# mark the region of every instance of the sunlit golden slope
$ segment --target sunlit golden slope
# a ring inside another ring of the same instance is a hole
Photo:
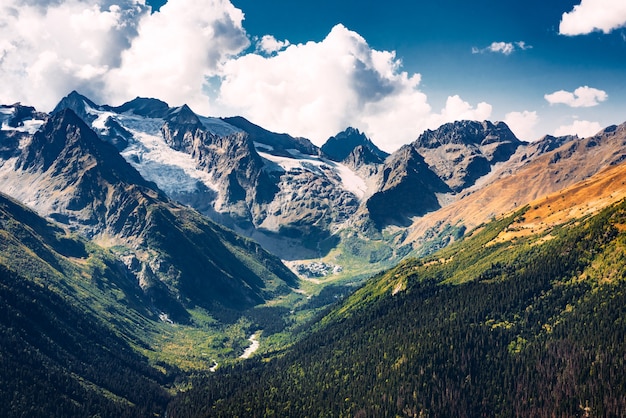
[[[406,239],[406,243],[420,243],[427,232],[436,234],[447,225],[464,225],[470,230],[493,217],[516,209],[531,202],[533,209],[525,216],[526,224],[522,229],[540,228],[597,210],[624,197],[624,181],[626,181],[626,166],[622,162],[626,157],[626,123],[619,126],[610,127],[592,137],[567,143],[562,146],[531,161],[509,176],[498,179],[474,192],[462,196],[456,201],[437,211],[415,220]]]
[[[560,191],[535,200],[529,204],[530,208],[518,222],[500,235],[499,239],[505,240],[540,232],[562,223],[596,213],[610,204],[626,198],[626,162],[622,164],[608,168],[588,179]]]

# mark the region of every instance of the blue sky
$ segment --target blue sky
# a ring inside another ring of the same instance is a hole
[[[216,116],[242,115],[271,130],[307,137],[320,146],[327,138],[350,125],[362,130],[383,149],[391,151],[415,139],[422,131],[456,119],[505,120],[522,140],[534,140],[545,134],[590,134],[607,125],[626,122],[626,2],[622,0],[497,1],[493,0],[381,1],[191,0],[156,0],[162,5],[157,12],[141,0],[4,0],[0,6],[0,103],[20,101],[46,111],[74,88],[99,103],[120,104],[137,96],[161,98],[171,105],[189,104],[198,113]]]
[[[493,106],[492,118],[503,119],[508,112],[537,111],[538,121],[526,140],[532,140],[544,133],[554,134],[555,130],[576,120],[589,120],[603,126],[626,121],[626,29],[617,28],[607,33],[598,30],[576,36],[559,34],[559,28],[563,14],[571,11],[581,2],[574,0],[558,1],[530,0],[513,2],[509,1],[479,0],[470,2],[454,0],[426,1],[330,1],[312,2],[233,0],[234,4],[245,12],[245,28],[253,37],[269,33],[280,39],[287,39],[296,44],[323,38],[330,27],[339,22],[363,36],[374,49],[396,51],[406,71],[421,73],[420,89],[427,94],[433,108],[443,108],[447,96],[458,95],[471,103],[486,102]],[[574,91],[583,85],[605,91],[608,98],[596,106],[573,108],[564,104],[550,104],[543,96],[561,90]],[[490,51],[489,46],[495,42],[512,43],[515,49],[509,53]],[[517,47],[515,42],[524,42],[524,48]]]

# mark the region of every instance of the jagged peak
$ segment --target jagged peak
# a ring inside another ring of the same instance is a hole
[[[370,148],[363,145],[356,146],[352,151],[343,161],[348,164],[352,166],[357,168],[363,165],[372,164],[381,164],[385,161],[374,153]]]
[[[447,123],[434,130],[427,130],[419,136],[414,143],[417,147],[434,148],[447,144],[482,145],[494,142],[508,141],[518,143],[522,143],[510,129],[506,123],[501,122],[463,120]]]
[[[187,104],[183,104],[182,106],[170,109],[165,117],[166,120],[171,123],[190,125],[200,125],[201,123],[197,115],[191,109]]]
[[[381,150],[363,133],[357,129],[349,126],[347,129],[328,139],[321,149],[328,157],[336,161],[342,161],[347,158],[357,147],[362,146],[366,148],[375,156],[382,161],[387,158],[389,154]]]
[[[168,104],[165,102],[155,98],[138,97],[125,103],[120,106],[111,108],[114,111],[118,113],[124,113],[129,112],[136,115],[146,117],[157,118],[164,117],[170,109]]]
[[[95,103],[85,96],[79,93],[75,89],[73,91],[59,101],[59,102],[55,107],[51,114],[55,114],[67,108],[71,109],[78,115],[86,120],[89,119],[86,109],[87,105],[88,106],[95,109],[101,108],[97,105]]]
[[[59,156],[63,149],[70,147],[77,149],[83,141],[89,141],[89,137],[93,135],[97,139],[96,135],[74,111],[73,109],[67,107],[61,109],[52,115],[43,125],[39,131],[35,133],[30,143],[25,149],[17,161],[16,166],[25,169],[41,167],[44,172],[50,167]]]
[[[44,172],[54,165],[56,172],[67,169],[71,165],[86,158],[96,162],[102,175],[108,177],[114,181],[130,182],[156,189],[153,185],[148,183],[118,152],[114,146],[101,140],[93,130],[70,108],[65,108],[53,115],[47,120],[39,131],[34,134],[31,143],[24,149],[15,166],[25,170],[30,169],[40,169]]]

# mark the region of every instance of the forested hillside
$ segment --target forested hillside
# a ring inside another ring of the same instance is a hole
[[[620,416],[626,409],[626,222],[626,203],[622,202],[595,216],[536,235],[510,241],[494,240],[500,232],[522,220],[526,209],[482,227],[470,237],[429,259],[408,261],[374,279],[330,313],[316,330],[286,351],[268,359],[259,359],[196,378],[192,389],[177,396],[168,408],[168,417],[231,416],[272,416],[359,417],[382,416],[535,416],[539,417]]]
[[[33,417],[92,416],[109,417],[146,417],[162,413],[170,396],[163,387],[169,378],[148,364],[148,359],[140,355],[121,338],[49,289],[45,283],[36,283],[8,270],[0,264],[0,371],[0,410],[4,417]]]
[[[136,345],[142,343],[134,338],[149,321],[151,314],[140,302],[142,295],[138,286],[116,268],[116,263],[103,252],[39,217],[33,212],[0,194],[0,415],[4,417],[60,417],[65,416],[144,417],[163,413],[170,396],[165,388],[174,381],[175,367],[157,367],[147,357],[138,353]]]

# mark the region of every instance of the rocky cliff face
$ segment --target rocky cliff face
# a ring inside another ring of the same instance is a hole
[[[120,156],[114,147],[104,142],[71,110],[65,109],[52,116],[33,136],[31,141],[21,152],[15,163],[15,169],[24,174],[22,178],[30,182],[30,186],[38,189],[37,198],[37,207],[44,209],[45,215],[64,221],[90,237],[103,234],[120,235],[126,237],[135,236],[135,229],[140,229],[142,225],[124,221],[120,216],[142,218],[136,212],[140,198],[134,194],[139,193],[142,200],[152,201],[165,198]],[[20,198],[21,193],[32,194],[34,190],[24,189],[15,197]],[[132,190],[128,189],[127,185],[133,185]]]
[[[171,108],[159,100],[138,98],[119,107],[99,106],[74,92],[60,102],[77,111],[102,139],[115,145],[125,159],[145,178],[153,182],[171,198],[197,209],[214,220],[253,238],[285,259],[299,259],[324,256],[321,242],[336,244],[342,237],[363,234],[382,239],[381,231],[390,225],[403,226],[499,179],[509,176],[540,156],[574,139],[548,137],[531,144],[520,142],[504,123],[463,121],[446,124],[435,130],[425,132],[414,142],[389,155],[381,151],[361,132],[351,128],[334,136],[320,149],[307,140],[268,131],[241,117],[220,119],[198,116],[187,106]]]
[[[517,139],[507,126],[501,122],[494,124],[489,122],[462,121],[446,124],[434,131],[427,130],[413,143],[405,146],[392,154],[377,171],[375,175],[378,179],[376,191],[367,201],[366,206],[371,218],[380,229],[391,224],[408,225],[412,217],[420,216],[439,209],[442,201],[448,200],[454,195],[474,185],[478,179],[488,174],[497,163],[508,160],[523,143]]]
[[[390,224],[406,225],[410,223],[409,218],[415,216],[420,216],[428,212],[436,210],[440,207],[436,194],[450,192],[450,188],[429,168],[424,159],[412,146],[406,145],[389,157],[385,162],[378,175],[379,181],[377,191],[367,200],[366,205],[371,219],[380,228]]]
[[[412,145],[423,156],[425,161],[431,168],[455,193],[473,185],[477,179],[487,174],[496,163],[508,160],[522,144],[502,121],[495,124],[488,121],[481,122],[471,121],[462,121],[446,124],[433,131],[427,129]]]
[[[510,160],[503,164],[478,186],[459,195],[455,201],[439,210],[414,221],[408,232],[406,242],[410,242],[417,248],[426,244],[428,238],[440,237],[459,227],[471,229],[495,216],[515,210],[539,198],[543,201],[549,199],[565,202],[568,198],[572,203],[571,208],[560,213],[556,210],[557,204],[547,205],[550,212],[554,211],[558,221],[582,215],[615,200],[608,198],[622,186],[598,186],[594,191],[590,179],[615,166],[623,165],[626,158],[626,124],[609,127],[590,138],[564,137],[557,138],[548,136],[539,141],[523,145]],[[538,230],[548,225],[546,219],[535,219],[527,221]],[[567,188],[571,197],[559,196]],[[605,185],[601,176],[594,181]]]
[[[363,156],[359,159],[361,163],[380,164],[390,155],[381,150],[374,144],[362,133],[358,130],[353,128],[348,128],[344,131],[339,133],[335,136],[329,138],[321,148],[321,151],[334,161],[344,161],[349,158],[355,160],[354,152],[359,148],[357,155]]]
[[[152,183],[145,180],[118,152],[115,147],[103,141],[71,110],[65,109],[54,114],[20,151],[18,157],[1,162],[0,190],[28,204],[40,213],[62,223],[86,237],[109,246],[114,245],[122,258],[156,306],[177,320],[186,321],[184,306],[188,304],[213,308],[217,306],[236,309],[243,309],[273,297],[290,286],[297,286],[297,279],[278,259],[265,252],[256,244],[220,227],[192,210],[173,202]]]
[[[60,102],[88,115],[84,118],[98,133],[103,140],[113,143],[121,152],[125,159],[146,178],[154,182],[171,197],[183,203],[194,207],[221,223],[264,242],[281,236],[294,239],[289,245],[314,250],[318,247],[317,238],[330,236],[355,213],[368,187],[363,177],[369,176],[371,172],[357,170],[358,165],[370,164],[371,154],[358,156],[354,160],[355,168],[328,159],[308,140],[270,132],[240,117],[221,119],[199,117],[187,106],[172,109],[159,100],[138,98],[119,107],[99,106],[86,99],[81,102],[75,92]],[[281,256],[285,257],[292,251],[289,247]]]

